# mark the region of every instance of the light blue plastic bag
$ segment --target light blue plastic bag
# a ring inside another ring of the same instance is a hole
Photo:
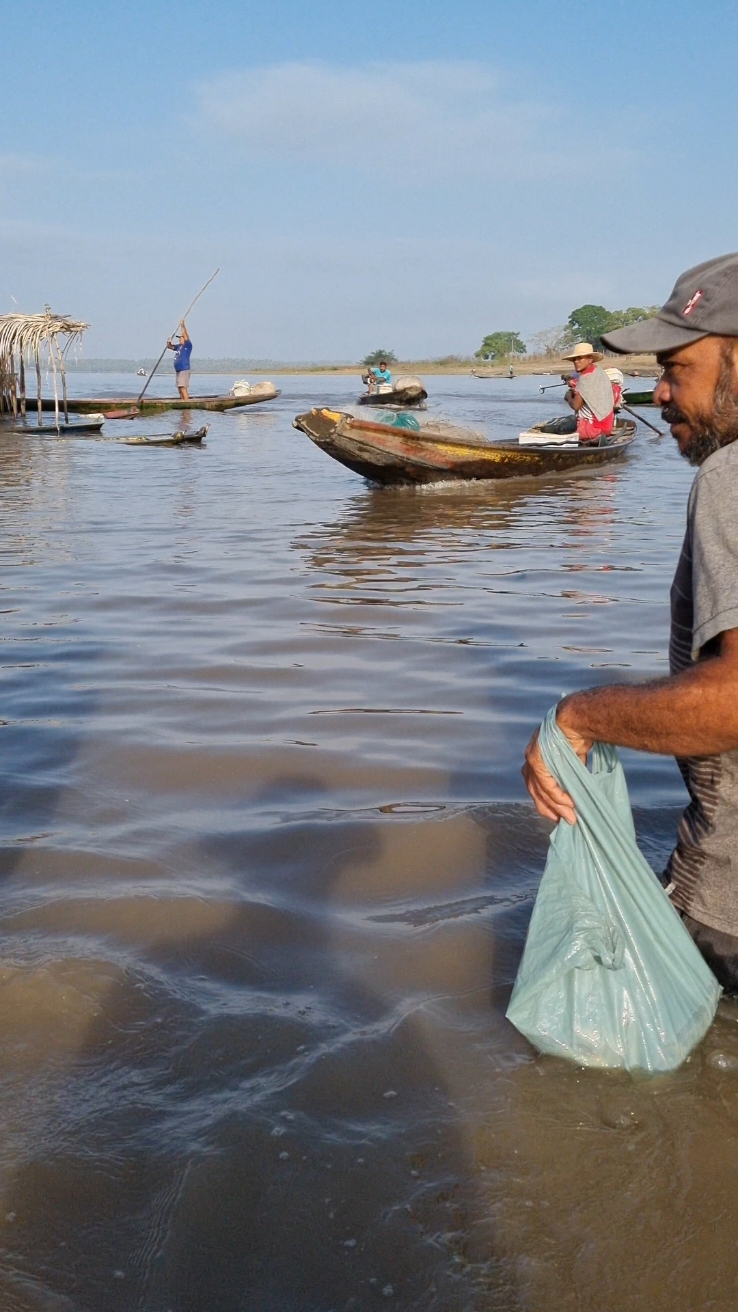
[[[578,821],[574,826],[561,820],[554,832],[507,1016],[539,1051],[571,1059],[581,1065],[657,1071],[676,1069],[706,1032],[714,1016],[721,990],[661,885],[637,847],[625,777],[615,749],[599,742],[593,746],[591,773],[578,758],[556,723],[554,707],[540,728],[540,747],[547,767],[574,800]]]

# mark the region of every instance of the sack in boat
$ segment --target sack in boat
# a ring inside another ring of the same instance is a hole
[[[425,388],[422,381],[419,377],[410,375],[403,375],[395,379],[393,386],[393,390],[400,391],[419,392],[425,392]]]
[[[251,385],[248,380],[242,379],[233,383],[230,394],[233,396],[245,396],[250,394],[252,389]]]
[[[625,777],[615,748],[598,742],[593,746],[591,772],[579,759],[557,725],[553,707],[542,724],[539,741],[546,766],[574,800],[578,819],[574,826],[562,820],[554,831],[507,1017],[542,1052],[571,1059],[581,1065],[653,1072],[676,1069],[703,1037],[713,1019],[721,990],[667,895],[637,847]]]

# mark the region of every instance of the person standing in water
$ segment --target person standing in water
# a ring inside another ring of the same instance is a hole
[[[184,320],[179,324],[179,333],[175,335],[178,339],[176,343],[169,339],[167,343],[167,348],[175,352],[174,362],[175,378],[180,398],[184,400],[190,400],[189,387],[191,373],[190,364],[192,349],[192,343],[189,337]]]

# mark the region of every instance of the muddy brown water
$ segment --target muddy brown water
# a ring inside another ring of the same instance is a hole
[[[211,417],[206,448],[143,450],[106,440],[2,436],[2,877],[0,899],[0,1308],[9,1312],[329,1312],[333,1309],[732,1311],[738,1302],[738,1011],[726,1002],[703,1045],[678,1074],[651,1080],[583,1070],[535,1054],[503,1017],[546,853],[548,828],[527,802],[518,770],[530,730],[563,690],[665,671],[668,587],[679,547],[691,473],[670,445],[641,436],[628,460],[607,472],[532,483],[379,491],[337,466],[290,427],[293,415],[318,401],[344,406],[355,392],[352,379],[284,378],[278,403]],[[432,404],[445,415],[509,436],[558,408],[534,380],[432,379]],[[624,755],[643,850],[657,869],[668,853],[683,793],[672,762]],[[106,436],[174,429],[179,415],[105,426]],[[131,379],[74,376],[76,389],[109,393]]]

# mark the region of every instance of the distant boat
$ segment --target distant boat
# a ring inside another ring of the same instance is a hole
[[[72,436],[77,433],[84,433],[99,432],[105,421],[105,416],[100,413],[89,414],[84,420],[59,421],[58,426],[53,419],[42,425],[17,419],[9,425],[4,424],[0,425],[0,432],[10,432],[18,434],[37,435],[58,435]]]
[[[525,476],[537,476],[602,465],[623,456],[633,440],[636,424],[617,420],[614,435],[601,445],[554,441],[539,445],[528,445],[515,441],[491,443],[483,435],[453,424],[431,420],[422,425],[414,416],[401,413],[392,422],[368,421],[349,414],[323,409],[314,409],[295,418],[293,426],[303,432],[324,452],[353,471],[373,481],[385,484],[425,484],[443,481],[503,479]]]
[[[427,398],[427,392],[421,379],[415,376],[399,376],[392,384],[380,384],[371,391],[360,395],[357,399],[360,405],[376,407],[397,407],[404,408],[421,406]]]
[[[631,391],[626,387],[624,390],[623,399],[627,405],[634,406],[650,406],[654,405],[654,394],[653,390],[637,392]]]
[[[159,446],[175,446],[201,443],[208,431],[209,425],[204,425],[198,430],[190,434],[180,429],[170,436],[155,437],[139,436],[127,437],[120,439],[120,444],[130,445]]]
[[[199,409],[211,411],[225,411],[233,408],[256,404],[275,399],[280,396],[280,391],[269,381],[252,385],[247,395],[194,395],[187,401],[177,396],[164,398],[147,396],[139,403],[137,396],[124,396],[85,398],[69,398],[68,409],[80,413],[101,411],[108,417],[132,417],[138,414],[162,412],[171,409],[180,410]],[[54,410],[54,401],[45,398],[42,403],[43,410]]]

